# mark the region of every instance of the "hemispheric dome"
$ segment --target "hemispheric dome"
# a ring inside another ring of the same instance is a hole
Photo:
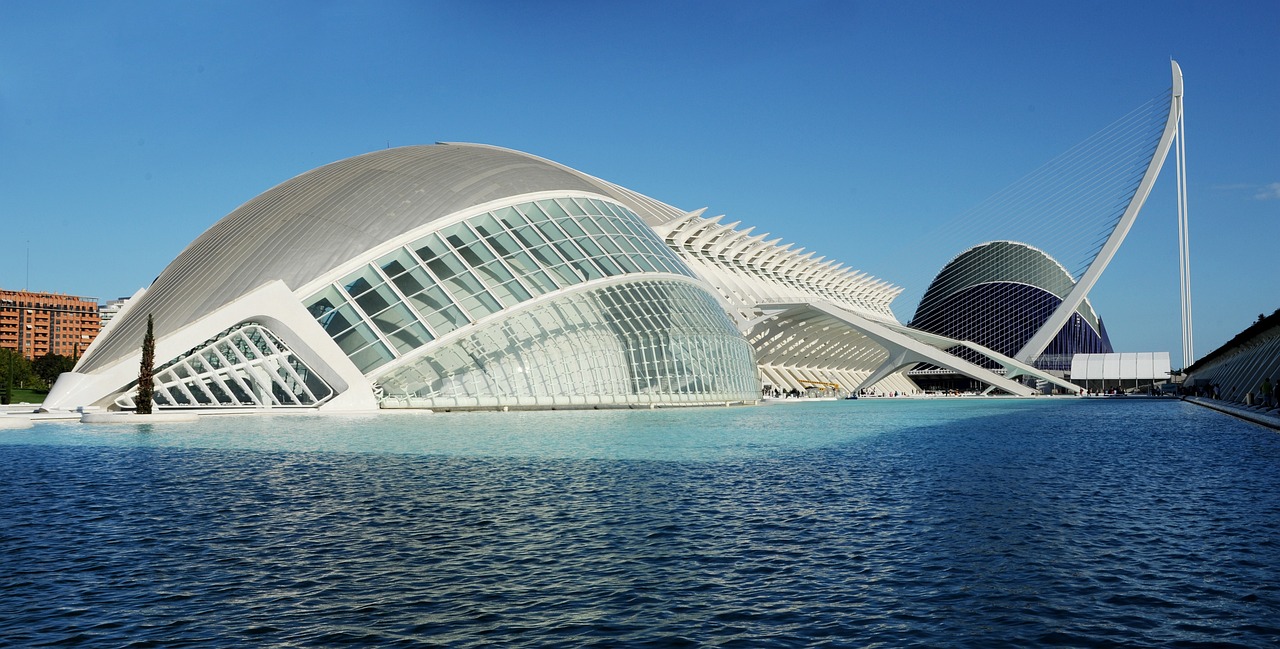
[[[592,192],[620,200],[653,226],[684,214],[680,211],[626,189],[537,156],[498,147],[469,144],[437,144],[387,149],[345,159],[311,170],[270,189],[225,216],[194,241],[164,269],[140,299],[114,326],[113,335],[88,351],[77,371],[89,372],[135,351],[144,334],[147,314],[154,314],[156,331],[176,330],[268,281],[279,279],[294,290],[336,266],[391,238],[468,207],[530,192],[560,190]]]

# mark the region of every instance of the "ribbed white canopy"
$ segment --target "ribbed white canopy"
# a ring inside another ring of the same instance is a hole
[[[266,282],[279,279],[293,290],[383,242],[456,212],[491,201],[539,191],[590,192],[607,196],[632,209],[653,226],[685,213],[600,179],[544,159],[512,150],[474,144],[439,144],[388,149],[346,159],[306,172],[259,195],[214,224],[176,258],[109,332],[87,351],[76,371],[88,373],[139,349],[149,313],[154,315],[157,336],[187,325]]]

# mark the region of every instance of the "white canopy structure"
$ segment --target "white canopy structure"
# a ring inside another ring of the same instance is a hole
[[[1149,383],[1168,380],[1171,374],[1170,352],[1121,353],[1095,354],[1076,354],[1072,360],[1070,377],[1072,381],[1086,386],[1099,385],[1090,382],[1100,382],[1101,388]]]

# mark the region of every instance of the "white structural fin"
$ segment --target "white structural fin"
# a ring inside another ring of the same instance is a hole
[[[1113,257],[1129,231],[1151,190],[1167,157],[1178,128],[1183,91],[1182,73],[1177,63],[1172,61],[1173,86],[1168,115],[1163,133],[1144,174],[1126,209],[1092,262],[1063,301],[1017,354],[1016,358],[1024,363],[1033,364],[1035,360],[1051,342],[1092,288]]]

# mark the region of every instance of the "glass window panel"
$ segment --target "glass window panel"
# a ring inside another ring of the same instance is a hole
[[[557,285],[548,274],[541,271],[539,271],[523,276],[529,286],[533,289],[535,293],[542,294],[557,290]]]
[[[576,203],[574,199],[568,198],[563,198],[556,201],[570,214],[577,216],[581,216],[585,215],[585,211]]]
[[[629,220],[625,219],[618,219],[616,222],[623,231],[638,239],[647,240],[646,233],[637,228],[635,224]]]
[[[663,256],[658,258],[669,273],[684,275],[686,273],[676,261],[664,256]]]
[[[313,317],[319,320],[327,313],[342,306],[345,302],[345,298],[340,294],[336,288],[330,285],[313,296],[307,304],[307,308]]]
[[[571,262],[576,261],[580,261],[586,257],[576,246],[567,241],[553,244],[563,257]]]
[[[567,238],[564,232],[558,228],[555,224],[549,221],[545,221],[537,225],[538,229],[549,242],[563,241]]]
[[[639,254],[640,250],[636,245],[632,237],[624,235],[620,235],[612,240],[626,253],[633,254]]]
[[[619,225],[613,217],[607,217],[603,216],[596,219],[597,224],[608,234],[617,236],[625,233],[624,229]]]
[[[515,229],[528,223],[513,207],[505,207],[491,212],[497,219],[509,229]]]
[[[442,336],[470,322],[457,306],[449,306],[439,311],[427,314],[426,319],[438,336]]]
[[[473,268],[492,261],[496,259],[495,255],[482,243],[476,241],[475,243],[458,248],[458,253],[467,264]]]
[[[587,198],[576,198],[571,200],[585,212],[583,213],[590,215],[595,215],[597,211]]]
[[[231,394],[233,401],[237,402],[241,405],[256,405],[255,402],[233,377],[228,375],[221,375],[219,376],[226,385]]]
[[[357,350],[377,340],[376,336],[373,332],[372,328],[363,323],[344,333],[338,335],[334,339],[341,349],[349,356]]]
[[[512,306],[520,301],[509,289],[507,285],[490,286],[490,293],[504,306]]]
[[[490,295],[486,291],[463,299],[460,304],[476,318],[480,318],[498,311],[503,307]]]
[[[413,322],[417,321],[414,315],[407,307],[402,304],[396,304],[396,305],[378,314],[371,317],[371,319],[380,330],[385,333],[390,333],[396,331]]]
[[[530,254],[545,268],[562,264],[565,260],[554,250],[549,245],[542,245],[530,248]]]
[[[511,232],[527,250],[535,247],[546,243],[541,233],[531,226],[527,226]]]
[[[515,254],[521,250],[520,246],[512,236],[503,232],[488,238],[486,240],[500,256],[506,257],[510,255]]]
[[[517,302],[522,302],[531,298],[533,296],[518,282],[512,281],[503,285],[503,288],[513,296]]]
[[[553,219],[569,219],[568,213],[554,200],[544,199],[535,202],[541,209]]]
[[[388,335],[388,338],[400,354],[404,354],[425,344],[433,339],[431,335],[424,326],[415,322],[404,328]]]
[[[212,379],[202,382],[215,399],[217,403],[224,405],[232,405],[232,398],[224,391],[217,381]]]
[[[659,248],[659,244],[656,243],[648,238],[638,237],[636,239],[636,243],[643,246],[647,251],[654,255],[659,257],[663,256],[664,250],[663,248]]]
[[[382,283],[381,277],[376,273],[372,267],[367,265],[343,278],[340,283],[349,295],[355,297],[366,292],[376,286]]]
[[[597,224],[595,220],[587,216],[582,216],[575,219],[575,222],[588,233],[594,235],[603,235],[604,233],[599,224]]]
[[[651,262],[648,255],[642,254],[637,254],[630,256],[631,260],[639,265],[644,272],[659,272],[658,267]]]
[[[634,263],[630,257],[626,255],[619,254],[610,257],[610,259],[618,265],[625,273],[635,273],[640,272],[640,268]]]
[[[397,302],[398,299],[390,288],[384,284],[380,285],[366,293],[355,299],[366,314],[373,314],[379,312]]]
[[[233,364],[239,363],[241,359],[237,356],[236,352],[226,340],[218,342],[215,346],[219,353],[229,362]]]
[[[594,258],[602,256],[606,253],[589,237],[584,236],[573,241],[586,253],[588,257]]]
[[[565,264],[559,264],[548,268],[548,273],[562,286],[567,286],[581,283],[583,280],[575,271]]]
[[[465,246],[477,240],[476,234],[472,233],[465,223],[461,222],[442,229],[437,233],[454,247]]]
[[[361,372],[366,374],[372,370],[385,364],[394,358],[389,349],[379,342],[365,348],[350,356],[354,364],[359,368]]]
[[[464,272],[452,278],[445,280],[444,284],[455,297],[460,300],[463,298],[484,292],[484,286],[469,272]]]
[[[490,237],[502,232],[502,227],[497,221],[491,213],[485,213],[469,220],[468,222],[482,237]]]
[[[598,279],[604,276],[599,269],[594,266],[590,261],[584,259],[570,263],[575,268],[588,280]]]
[[[539,271],[539,267],[527,253],[520,252],[505,258],[506,261],[517,274],[523,275]]]
[[[483,280],[486,285],[491,286],[507,282],[512,280],[513,276],[502,263],[495,260],[476,269],[476,274]]]
[[[435,285],[434,281],[425,270],[420,267],[415,267],[407,273],[393,280],[397,287],[406,295],[412,295]]]
[[[458,274],[465,272],[466,268],[464,264],[451,252],[427,262],[427,266],[437,278],[442,281],[450,278]]]
[[[530,223],[537,224],[548,220],[547,216],[535,203],[525,203],[516,207],[526,216]]]
[[[320,319],[320,323],[329,335],[333,336],[346,330],[358,323],[362,319],[356,313],[353,307],[348,304],[345,304],[338,309],[327,314]]]
[[[533,296],[518,282],[513,280],[504,284],[492,287],[490,291],[499,301],[508,306],[530,299]]]
[[[428,262],[448,253],[449,248],[433,233],[415,242],[410,246],[415,252],[424,262]]]
[[[232,337],[231,340],[241,355],[247,360],[255,360],[258,356],[256,347],[252,344],[242,335]]]
[[[427,290],[410,297],[408,302],[423,315],[440,310],[453,305],[453,301],[438,287],[432,287]]]
[[[184,385],[199,405],[212,405],[211,397],[206,390],[201,389],[205,382],[189,382]]]
[[[604,215],[610,215],[611,213],[600,200],[592,198],[593,199],[588,199],[590,203],[595,210],[594,213]]]
[[[573,220],[569,219],[565,219],[556,222],[571,238],[575,239],[583,238],[586,236],[586,232]]]
[[[608,276],[618,275],[622,274],[622,270],[617,265],[612,262],[610,258],[603,256],[592,258],[593,262]]]
[[[384,256],[378,260],[377,264],[387,276],[393,278],[411,269],[420,267],[419,265],[404,248],[398,248],[397,250]]]
[[[597,236],[592,238],[593,242],[607,253],[611,255],[617,255],[623,252],[616,242],[614,242],[612,238],[605,236]]]
[[[619,205],[610,203],[605,203],[608,208],[621,218],[639,222],[640,218],[635,213],[628,209]]]

